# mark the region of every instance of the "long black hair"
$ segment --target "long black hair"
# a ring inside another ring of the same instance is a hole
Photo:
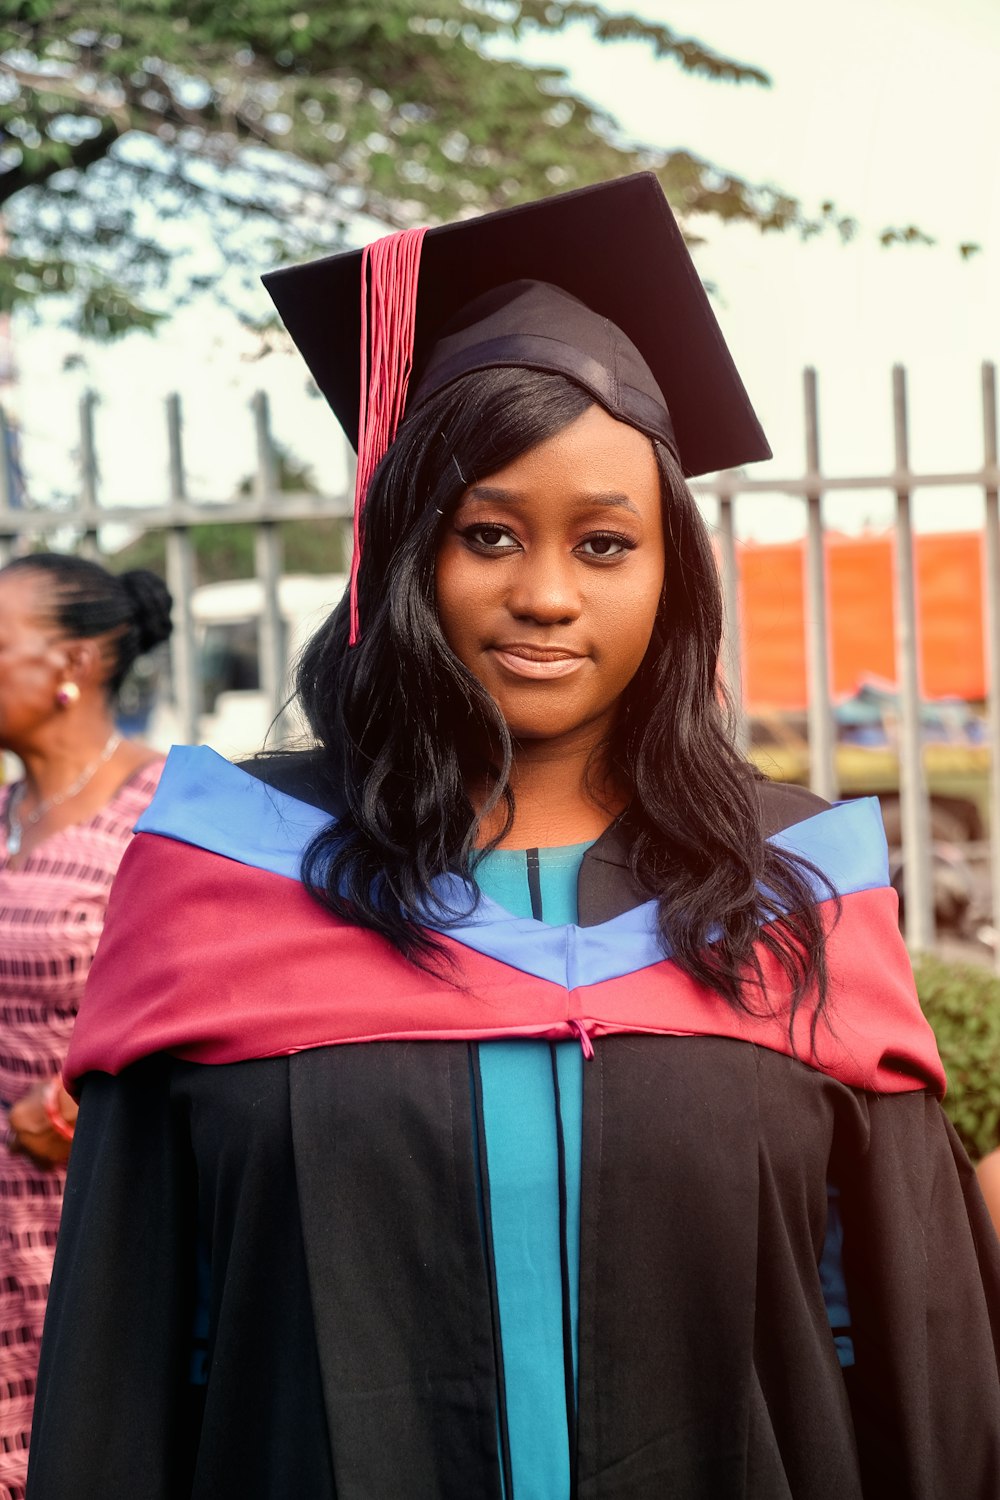
[[[44,580],[43,607],[68,639],[101,639],[106,660],[104,688],[109,698],[116,698],[126,674],[137,658],[170,637],[172,598],[163,580],[149,569],[132,569],[117,576],[93,560],[62,553],[33,553],[16,558],[1,570],[5,573],[34,572]]]
[[[311,727],[326,752],[343,799],[343,816],[313,840],[303,865],[306,883],[324,907],[386,937],[401,953],[424,966],[441,951],[419,915],[445,923],[457,915],[432,889],[433,878],[453,870],[470,879],[484,816],[505,802],[506,825],[487,847],[493,847],[513,825],[512,740],[493,699],[450,650],[437,617],[434,564],[441,530],[466,489],[566,427],[592,404],[591,397],[564,377],[517,368],[472,373],[439,393],[405,422],[371,482],[364,517],[364,553],[359,575],[360,642],[349,649],[346,599],[307,647],[299,664],[298,691]],[[632,876],[658,903],[660,937],[681,969],[744,1010],[767,1003],[755,944],[760,940],[788,978],[794,1010],[815,986],[821,1009],[826,989],[823,932],[813,887],[817,872],[764,840],[759,774],[734,748],[718,677],[723,621],[721,588],[707,529],[672,454],[654,442],[661,479],[666,555],[665,583],[648,652],[624,697],[606,757],[630,799],[622,820],[630,836]],[[494,792],[477,816],[465,788],[485,775]]]

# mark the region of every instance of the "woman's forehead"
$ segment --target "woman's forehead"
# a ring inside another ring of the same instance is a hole
[[[613,417],[594,403],[568,424],[495,469],[477,478],[464,492],[462,503],[503,503],[526,506],[558,502],[582,508],[602,508],[639,511],[648,503],[660,504],[660,472],[653,444],[643,433]]]
[[[14,622],[42,626],[51,625],[56,618],[55,598],[50,584],[41,570],[26,567],[12,570],[0,570],[0,615],[8,625]]]

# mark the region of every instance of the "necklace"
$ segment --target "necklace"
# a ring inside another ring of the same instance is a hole
[[[65,789],[40,802],[24,819],[27,824],[35,826],[47,812],[71,799],[84,789],[102,765],[108,762],[120,744],[123,737],[116,730],[109,738],[99,756]],[[8,830],[7,845],[9,856],[15,856],[20,852],[23,835],[23,827],[17,811],[26,791],[26,782],[22,781],[11,793],[7,811]]]

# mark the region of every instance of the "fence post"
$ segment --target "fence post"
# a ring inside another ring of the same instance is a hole
[[[283,568],[283,548],[279,524],[272,520],[262,520],[257,523],[255,535],[255,558],[256,576],[261,582],[263,598],[259,631],[260,682],[272,730],[278,728],[283,702],[283,692],[286,666],[279,589]],[[271,509],[277,488],[277,466],[270,428],[269,402],[265,392],[257,390],[252,401],[256,438],[257,466],[255,485],[256,497],[263,511]]]
[[[734,742],[738,750],[745,754],[748,748],[749,737],[743,699],[739,607],[739,573],[736,547],[733,497],[722,487],[717,491],[718,511],[718,528],[721,564],[721,577],[725,618],[722,651],[722,660],[724,677],[734,712]]]
[[[80,398],[79,409],[81,492],[81,507],[85,514],[85,526],[80,543],[80,553],[85,557],[96,559],[98,555],[98,536],[94,515],[98,502],[98,469],[94,429],[94,414],[98,399],[96,392],[89,389]]]
[[[895,448],[896,522],[896,642],[900,695],[900,800],[903,842],[906,941],[912,952],[924,952],[932,946],[935,936],[930,815],[922,749],[919,647],[916,602],[916,579],[911,504],[905,369],[893,366],[893,400]]]
[[[195,581],[194,552],[190,529],[178,518],[177,523],[168,526],[166,532],[166,561],[167,581],[173,600],[172,615],[173,627],[170,644],[174,699],[181,743],[192,743],[197,740],[200,703],[200,688],[196,639],[192,600]],[[180,397],[175,393],[168,396],[166,402],[169,463],[169,497],[171,510],[178,510],[187,499],[183,451],[182,415]]]
[[[810,366],[804,372],[807,525],[805,597],[806,611],[809,752],[810,758],[810,784],[813,791],[828,801],[835,801],[838,791],[835,760],[835,743],[829,665],[830,654],[827,597],[827,578],[822,510],[822,482],[820,470],[819,422],[816,370]]]
[[[13,510],[11,484],[9,423],[4,408],[0,404],[0,567],[10,560],[13,550],[13,539],[4,529],[10,522]]]
[[[987,698],[990,733],[990,840],[992,887],[992,923],[995,935],[994,968],[1000,973],[1000,507],[996,473],[998,461],[996,370],[992,363],[987,362],[982,365],[982,397],[984,440],[984,467],[987,472],[985,491],[985,599]]]

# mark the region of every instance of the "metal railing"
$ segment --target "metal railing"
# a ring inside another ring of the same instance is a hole
[[[735,520],[735,504],[763,494],[798,497],[806,507],[805,583],[810,774],[812,789],[829,801],[837,797],[835,725],[831,692],[829,606],[823,506],[825,496],[838,491],[883,490],[895,497],[896,576],[895,589],[896,676],[900,692],[900,794],[906,885],[906,940],[915,952],[932,946],[934,925],[930,804],[921,744],[918,622],[911,499],[916,490],[956,486],[978,486],[984,496],[987,695],[991,746],[1000,746],[1000,517],[995,366],[982,367],[983,462],[978,468],[956,473],[916,473],[910,468],[906,376],[902,366],[893,369],[891,399],[896,459],[890,472],[849,477],[824,474],[821,467],[818,383],[815,370],[804,370],[805,472],[795,479],[751,478],[732,471],[692,484],[696,495],[717,502],[717,536],[728,625],[723,662],[727,679],[738,700],[740,679],[739,568]],[[281,521],[306,519],[343,521],[345,556],[349,555],[352,496],[347,490],[335,495],[280,491],[266,395],[258,393],[251,404],[257,461],[252,494],[215,502],[192,502],[186,483],[181,402],[175,394],[166,400],[168,462],[163,505],[102,505],[99,500],[93,393],[86,394],[79,404],[80,488],[75,504],[57,510],[14,508],[5,465],[0,464],[0,563],[8,558],[17,543],[73,528],[86,551],[97,552],[101,528],[116,521],[138,531],[161,528],[165,531],[167,580],[175,601],[172,667],[178,725],[183,740],[196,737],[199,688],[193,598],[195,575],[192,528],[207,521],[254,524],[256,573],[264,588],[259,640],[261,685],[271,712],[278,713],[285,674],[278,592],[283,566]],[[991,755],[990,787],[994,925],[1000,932],[1000,753]],[[4,452],[4,416],[0,408],[0,452]]]
[[[992,362],[982,365],[983,463],[977,469],[954,473],[916,473],[910,468],[906,372],[900,365],[892,369],[892,394],[895,464],[889,473],[851,477],[823,475],[820,463],[820,428],[817,373],[811,368],[804,371],[806,471],[799,479],[754,479],[730,472],[692,486],[697,494],[716,498],[719,512],[720,556],[728,626],[725,662],[730,689],[738,695],[740,651],[738,613],[739,584],[734,509],[736,497],[775,493],[801,498],[807,507],[805,579],[810,776],[812,789],[828,800],[836,799],[835,730],[831,689],[828,590],[822,510],[824,496],[835,491],[883,490],[895,495],[896,578],[895,583],[896,678],[900,692],[900,800],[906,880],[905,922],[907,942],[914,952],[931,948],[935,936],[929,794],[923,764],[920,716],[919,643],[911,497],[917,489],[975,485],[983,490],[986,551],[985,655],[988,666],[987,703],[992,750],[990,784],[994,925],[1000,931],[1000,715],[1000,475],[998,468],[996,370]]]

